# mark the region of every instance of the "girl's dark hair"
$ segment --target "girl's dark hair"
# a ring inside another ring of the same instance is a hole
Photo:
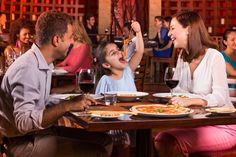
[[[225,42],[228,38],[228,35],[233,32],[236,32],[236,29],[226,29],[223,34],[223,39]],[[224,46],[226,46],[224,43],[223,41]]]
[[[107,69],[102,66],[103,63],[105,63],[106,52],[107,50],[106,48],[108,44],[112,44],[110,42],[104,41],[105,42],[101,42],[95,50],[94,55],[95,68],[96,72],[97,80],[96,78],[97,82],[103,75],[110,75],[111,73],[110,69]]]
[[[11,44],[15,45],[18,38],[17,36],[20,32],[20,30],[24,28],[29,29],[31,34],[33,34],[34,29],[33,29],[34,27],[31,21],[27,19],[23,18],[21,18],[17,19],[18,20],[12,22],[10,26],[10,33],[9,31],[10,39],[10,44]]]
[[[189,26],[190,28],[188,36],[188,41],[187,50],[189,53],[188,55],[184,50],[184,53],[182,53],[182,56],[184,60],[190,63],[193,59],[197,58],[201,55],[205,53],[205,49],[208,48],[213,48],[218,49],[218,47],[215,43],[211,41],[209,35],[202,19],[195,11],[185,11],[178,13],[172,18],[176,18],[179,23],[185,28]]]

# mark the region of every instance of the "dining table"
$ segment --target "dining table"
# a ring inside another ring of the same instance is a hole
[[[58,124],[57,125],[65,127],[81,128],[86,130],[90,132],[105,132],[111,130],[136,130],[136,153],[135,151],[137,157],[153,157],[155,153],[153,145],[153,139],[152,130],[155,129],[161,130],[177,128],[183,128],[196,127],[210,125],[219,125],[236,124],[236,113],[224,114],[215,114],[207,113],[205,109],[197,106],[191,106],[192,111],[189,115],[178,117],[165,117],[145,116],[137,114],[125,114],[119,118],[109,119],[105,119],[91,116],[88,111],[84,112],[70,112],[68,113],[58,120]],[[148,97],[132,102],[118,102],[114,105],[110,106],[106,106],[102,101],[97,105],[94,105],[89,108],[89,111],[97,110],[100,111],[117,111],[126,113],[130,112],[130,108],[133,106],[138,105],[159,104],[161,102],[157,99],[149,96]]]

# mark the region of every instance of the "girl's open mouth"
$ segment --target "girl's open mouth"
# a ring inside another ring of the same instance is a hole
[[[124,57],[122,57],[118,60],[122,63],[126,63],[126,59],[125,61]]]

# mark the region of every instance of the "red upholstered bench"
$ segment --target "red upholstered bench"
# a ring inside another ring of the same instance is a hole
[[[236,157],[236,145],[234,148],[227,150],[222,151],[208,152],[199,152],[191,154],[190,153],[190,157]]]

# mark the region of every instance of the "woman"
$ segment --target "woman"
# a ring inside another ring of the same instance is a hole
[[[176,92],[186,92],[196,94],[199,98],[184,98],[176,97],[171,99],[171,103],[187,107],[192,105],[196,105],[200,107],[224,106],[225,107],[234,108],[230,101],[227,84],[225,65],[223,57],[216,49],[216,45],[211,42],[203,21],[197,13],[192,11],[188,11],[186,12],[182,12],[174,16],[171,22],[169,34],[176,48],[182,48],[182,53],[181,53],[177,63],[176,71],[180,76],[178,86],[173,90]],[[215,151],[229,149],[236,145],[236,125],[218,125],[216,126],[208,126],[192,128],[178,128],[159,133],[155,138],[155,144],[159,157],[173,156],[182,156],[187,157],[191,153],[205,151]]]
[[[65,60],[60,63],[56,65],[56,69],[63,69],[70,73],[73,73],[78,72],[82,69],[88,69],[92,67],[92,57],[91,53],[92,45],[90,40],[85,30],[83,25],[80,21],[76,20],[75,19],[73,26],[74,27],[73,34],[74,44],[72,49],[68,56],[65,59]]]
[[[33,25],[29,20],[22,18],[19,19],[11,23],[9,35],[10,35],[10,45],[8,45],[4,51],[4,55],[6,63],[6,68],[12,64],[16,58],[23,54],[24,53],[31,47],[32,43],[31,41],[32,39],[31,34],[32,36],[33,29]]]
[[[226,62],[226,70],[228,74],[228,75],[232,76],[236,76],[236,29],[229,29],[225,30],[225,31],[223,35],[223,42],[226,47],[226,48],[222,53]]]

